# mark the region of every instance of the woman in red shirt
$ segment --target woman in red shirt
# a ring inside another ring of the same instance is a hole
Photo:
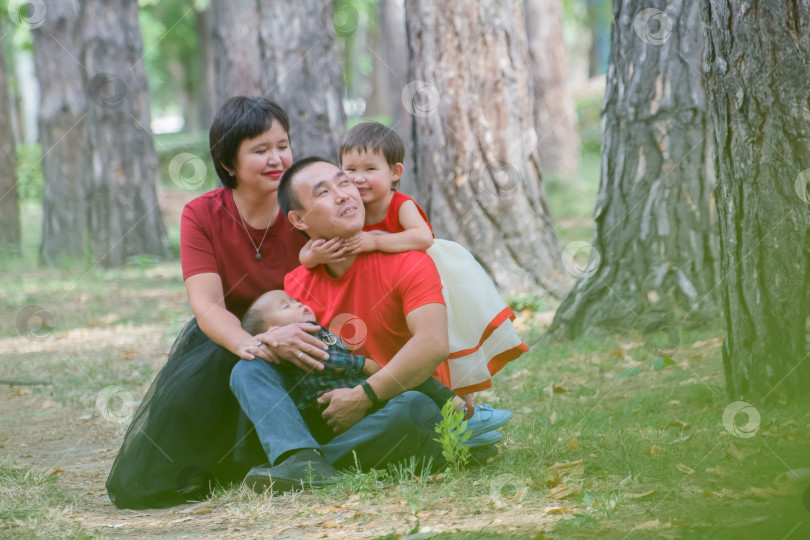
[[[277,190],[281,176],[292,162],[287,114],[276,104],[263,98],[235,97],[228,100],[217,113],[210,130],[210,148],[216,171],[224,187],[205,193],[185,205],[181,220],[181,265],[193,318],[174,342],[167,363],[154,380],[128,430],[106,484],[111,499],[117,507],[142,508],[169,506],[206,495],[215,482],[240,481],[250,467],[267,459],[229,387],[230,370],[240,358],[276,362],[285,360],[304,368],[318,363],[314,359],[327,359],[326,346],[306,331],[317,331],[316,325],[301,323],[285,326],[254,337],[241,328],[240,319],[253,300],[269,290],[282,289],[285,274],[298,265],[298,254],[306,240],[278,209]]]

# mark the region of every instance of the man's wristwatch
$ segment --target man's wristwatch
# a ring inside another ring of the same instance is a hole
[[[371,401],[372,407],[376,407],[383,404],[378,397],[372,386],[365,380],[361,385],[363,390]]]

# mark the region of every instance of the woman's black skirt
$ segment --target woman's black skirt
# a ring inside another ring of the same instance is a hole
[[[155,508],[166,507],[206,497],[216,483],[240,482],[250,467],[267,461],[252,425],[242,411],[229,386],[230,374],[239,357],[215,343],[200,330],[195,318],[184,327],[172,346],[167,362],[155,378],[134,417],[111,469],[106,485],[111,500],[119,508]]]

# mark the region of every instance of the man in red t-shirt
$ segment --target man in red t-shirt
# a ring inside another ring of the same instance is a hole
[[[440,452],[433,427],[440,418],[439,408],[424,395],[410,390],[433,374],[448,354],[447,316],[438,273],[432,260],[423,251],[392,254],[374,252],[346,256],[344,261],[307,269],[299,267],[285,277],[285,291],[314,309],[318,321],[330,321],[329,328],[341,335],[350,347],[385,366],[362,385],[334,390],[323,395],[318,401],[325,407],[323,417],[339,435],[319,448],[327,461],[338,466],[352,466],[355,454],[362,467],[375,467],[411,456],[438,459]],[[365,213],[357,188],[339,168],[317,157],[296,162],[285,174],[278,191],[279,203],[293,225],[313,239],[349,238],[362,229]],[[264,362],[241,361],[232,373],[231,385],[244,410],[253,422],[263,443],[274,435],[263,435],[262,419],[273,412],[273,405],[262,397],[261,382],[268,365]],[[265,471],[251,472],[247,481],[255,485]]]

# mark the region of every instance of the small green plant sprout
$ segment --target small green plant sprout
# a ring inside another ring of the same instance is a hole
[[[456,411],[451,399],[442,407],[442,420],[436,425],[435,430],[439,435],[435,440],[441,444],[442,448],[442,453],[451,469],[456,472],[460,471],[466,466],[470,456],[470,450],[464,444],[470,437],[471,433],[467,431],[467,422],[463,420],[463,412]]]

